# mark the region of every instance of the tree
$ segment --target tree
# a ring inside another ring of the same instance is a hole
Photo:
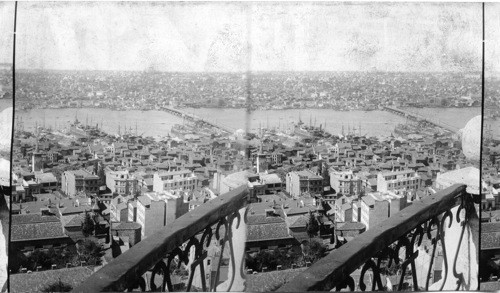
[[[102,261],[101,257],[104,255],[102,246],[91,239],[87,238],[77,243],[78,261],[85,261],[89,265],[100,265]]]
[[[26,267],[31,270],[36,270],[37,267],[40,266],[45,269],[46,269],[50,268],[53,263],[51,258],[48,253],[45,252],[40,250],[35,250],[29,257],[26,264],[27,264]]]
[[[319,224],[315,216],[311,211],[309,214],[309,221],[307,224],[306,230],[309,237],[311,238],[315,237],[318,233],[320,228],[319,225]]]
[[[60,280],[50,284],[49,284],[42,289],[42,292],[70,292],[73,288],[72,286],[68,284],[63,282],[59,279]]]
[[[322,243],[316,240],[311,240],[308,245],[305,245],[304,250],[304,255],[306,259],[313,263],[321,258],[325,255],[327,250],[326,246]]]
[[[81,226],[82,232],[84,235],[86,237],[92,234],[95,228],[95,225],[93,220],[88,212],[86,212],[85,215],[84,221],[83,221]]]

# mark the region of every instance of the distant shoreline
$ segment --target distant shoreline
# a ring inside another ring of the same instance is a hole
[[[55,109],[104,109],[116,111],[165,111],[162,109],[124,109],[108,107],[88,106],[66,106],[64,107],[34,107],[29,109],[21,108],[16,107],[16,112],[29,111],[40,109],[40,110]],[[318,107],[296,108],[291,108],[262,108],[250,109],[252,111],[276,111],[299,110],[327,110],[348,112],[359,111],[369,112],[372,111],[379,111],[383,109],[346,109],[324,108]],[[473,108],[482,108],[479,104],[478,106],[458,107],[433,106],[417,107],[397,107],[403,109],[450,109]],[[246,109],[250,108],[244,107],[214,107],[207,106],[203,107],[174,107],[179,110],[186,109],[216,109],[227,110]]]

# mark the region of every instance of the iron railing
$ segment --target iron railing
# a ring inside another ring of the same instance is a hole
[[[418,201],[365,232],[318,261],[306,270],[277,289],[283,292],[324,291],[348,289],[355,291],[395,289],[399,291],[407,289],[412,290],[477,290],[477,275],[479,224],[473,196],[466,192],[466,186],[457,184]],[[430,256],[424,279],[417,275],[416,260],[419,256],[419,247],[425,239],[432,245],[428,249]],[[436,264],[435,257],[439,246],[442,254],[442,278],[437,282],[431,278]],[[466,257],[476,273],[459,271],[460,253]],[[395,288],[387,288],[387,282],[384,287],[382,280],[386,280],[390,276],[396,276],[398,280]],[[444,241],[453,236],[459,241]],[[352,276],[355,271],[359,274],[359,279]],[[469,247],[469,251],[462,251],[464,246]],[[371,282],[371,287],[367,287],[367,279]],[[459,232],[456,235],[445,235]],[[366,277],[371,270],[370,277]],[[426,282],[419,283],[419,279]]]
[[[78,292],[127,291],[135,290],[148,291],[173,291],[175,286],[172,279],[172,272],[182,267],[186,268],[184,279],[186,284],[183,289],[187,291],[243,291],[244,287],[243,265],[244,255],[244,240],[246,235],[245,214],[249,194],[246,187],[240,187],[216,198],[200,206],[194,210],[180,217],[157,233],[146,238],[94,273],[73,291]],[[219,251],[216,255],[217,259],[210,264],[216,268],[211,270],[212,276],[208,276],[207,264],[208,250],[214,245],[219,247]],[[220,269],[223,262],[227,263],[228,270],[225,282],[220,283]],[[198,280],[198,287],[192,284]]]
[[[454,290],[461,289],[476,290],[477,279],[471,281],[471,272],[463,272],[458,265],[461,253],[471,260],[468,266],[477,266],[478,252],[479,222],[473,196],[467,193],[465,185],[456,185],[419,200],[335,250],[280,287],[277,291],[325,291],[346,289],[355,290],[386,290],[382,280],[393,272],[399,277],[394,289],[429,290],[450,289],[450,281]],[[160,232],[143,240],[93,274],[73,291],[82,292],[121,291],[127,290],[156,291],[176,291],[172,278],[174,269],[184,265],[188,273],[184,278],[186,286],[180,289],[188,291],[241,291],[245,290],[244,271],[245,242],[246,232],[245,213],[248,202],[248,189],[241,187],[206,203],[189,213],[179,218]],[[428,248],[430,259],[423,283],[421,276],[417,276],[416,260],[419,256],[419,247],[424,242],[432,244]],[[214,244],[220,247],[217,262],[210,278],[207,269],[208,252]],[[439,249],[443,266],[442,276],[438,283],[431,278]],[[228,268],[227,276],[221,281],[221,267],[224,257]],[[472,243],[472,250],[462,252],[464,243]],[[450,243],[449,236],[455,234],[457,241]],[[371,285],[366,281],[368,274]],[[198,285],[194,286],[195,278]]]

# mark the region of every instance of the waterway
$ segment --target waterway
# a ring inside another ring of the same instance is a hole
[[[385,111],[335,111],[327,109],[298,109],[276,110],[257,110],[248,115],[245,109],[189,108],[182,110],[203,119],[234,129],[257,131],[259,127],[285,130],[300,119],[307,125],[326,126],[326,130],[334,134],[338,134],[349,131],[373,136],[390,135],[397,124],[405,122],[405,118]],[[66,108],[64,109],[34,109],[26,111],[16,111],[16,120],[22,121],[24,129],[30,131],[34,130],[35,125],[50,127],[54,129],[64,129],[76,119],[85,124],[102,126],[103,130],[109,133],[124,133],[125,129],[129,132],[152,137],[167,135],[174,124],[181,124],[185,122],[182,118],[160,111],[142,111],[138,110],[120,111],[106,109],[84,108]],[[470,119],[480,114],[480,108],[422,108],[424,109],[409,109],[421,115],[463,128]]]

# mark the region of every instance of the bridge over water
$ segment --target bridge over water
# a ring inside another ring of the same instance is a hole
[[[426,117],[423,116],[417,113],[393,107],[386,106],[385,105],[384,110],[392,113],[397,115],[405,117],[411,120],[419,122],[422,121],[435,126],[442,128],[451,132],[457,132],[460,128],[454,125],[449,124],[438,119],[433,119]]]
[[[221,123],[216,123],[205,120],[193,114],[182,111],[183,110],[176,109],[169,107],[162,107],[162,111],[164,111],[175,116],[184,118],[185,119],[189,121],[200,123],[201,125],[217,129],[217,130],[230,134],[234,133],[235,129],[219,124]]]
[[[385,106],[384,110],[400,116],[402,116],[414,121],[421,122],[419,121],[425,122],[452,132],[456,132],[460,129],[458,127],[439,120],[426,117],[414,112],[393,107]],[[180,117],[189,121],[200,123],[204,126],[207,126],[229,134],[234,133],[235,129],[218,123],[211,122],[203,119],[193,114],[182,111],[182,110],[169,107],[163,107],[162,110],[170,114]]]

